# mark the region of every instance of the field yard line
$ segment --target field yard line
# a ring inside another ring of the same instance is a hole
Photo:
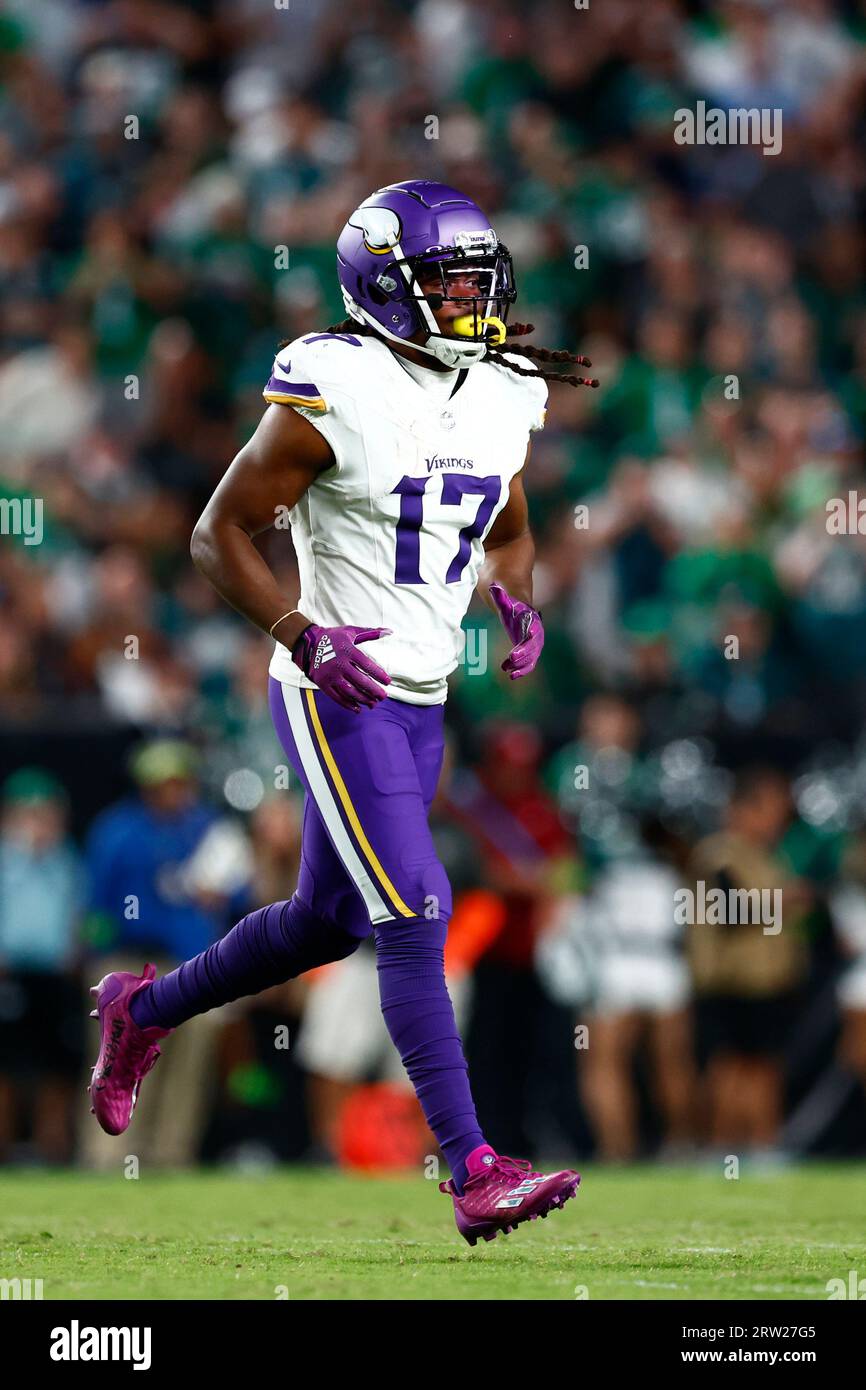
[[[814,1249],[835,1249],[848,1250],[862,1247],[862,1241],[856,1240],[845,1242],[809,1242],[805,1247],[807,1251]]]
[[[792,1285],[771,1285],[743,1283],[741,1287],[752,1290],[756,1292],[765,1292],[786,1293],[791,1294],[792,1290]]]

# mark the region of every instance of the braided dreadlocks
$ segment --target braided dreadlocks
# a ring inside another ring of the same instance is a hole
[[[502,357],[502,349],[488,348],[486,359],[504,367],[518,375],[529,376],[540,376],[545,382],[558,382],[574,386],[588,386],[594,388],[599,386],[598,379],[555,372],[535,371],[520,366]],[[506,351],[542,363],[563,363],[567,362],[586,367],[592,366],[591,360],[585,356],[573,354],[565,350],[553,350],[526,344],[508,344]],[[523,336],[534,331],[534,324],[515,323],[506,327],[507,336]]]
[[[488,347],[486,360],[491,361],[522,377],[541,377],[542,381],[561,381],[568,386],[599,386],[598,377],[574,377],[558,371],[532,371],[526,367],[518,367],[516,361],[506,361],[501,349]],[[533,361],[572,361],[578,367],[592,367],[590,359],[562,349],[556,350],[551,347],[535,347],[528,343],[508,343],[506,352],[515,353],[522,357],[529,357]],[[534,331],[535,324],[506,324],[506,337],[520,338]]]
[[[590,367],[592,362],[587,357],[573,354],[564,350],[552,350],[531,345],[508,344],[507,349],[488,347],[486,360],[500,366],[518,375],[536,377],[546,381],[578,386],[599,387],[599,381],[580,376],[527,368],[510,361],[503,356],[503,350],[542,363],[573,363],[579,366]],[[338,324],[330,326],[324,331],[328,334],[344,334],[349,333],[360,336],[375,335],[374,330],[368,325],[348,318]],[[506,327],[507,337],[522,337],[534,331],[534,324],[514,323]],[[289,339],[278,344],[280,349],[288,345]]]

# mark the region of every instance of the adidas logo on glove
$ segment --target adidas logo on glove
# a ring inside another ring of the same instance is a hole
[[[332,642],[329,636],[325,633],[322,637],[317,647],[313,661],[314,668],[317,669],[326,662],[334,658],[335,654]]]

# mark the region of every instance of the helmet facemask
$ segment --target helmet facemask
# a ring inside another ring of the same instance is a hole
[[[501,346],[505,338],[508,311],[516,296],[512,263],[507,248],[496,242],[495,250],[488,254],[460,250],[429,254],[414,258],[412,289],[417,298],[423,297],[427,313],[422,312],[428,335],[425,347],[437,355],[454,349],[455,339],[468,350],[464,355],[470,358],[472,346],[479,349],[476,360],[482,356],[491,342]],[[464,312],[450,321],[444,329],[436,323],[435,314],[445,303],[463,307]]]

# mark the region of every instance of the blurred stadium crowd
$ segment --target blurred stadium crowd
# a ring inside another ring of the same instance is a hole
[[[511,685],[499,673],[506,640],[480,606],[467,617],[467,648],[449,697],[450,760],[434,815],[440,848],[458,893],[448,965],[485,1132],[505,1152],[593,1151],[613,1161],[651,1152],[864,1152],[866,1141],[866,535],[828,532],[826,502],[860,488],[866,415],[866,6],[853,0],[607,0],[580,11],[565,0],[290,0],[7,0],[0,29],[0,500],[44,498],[43,539],[3,534],[0,559],[0,1157],[102,1163],[107,1149],[78,1113],[85,1052],[82,993],[109,960],[173,962],[194,953],[252,906],[291,895],[300,839],[297,787],[281,788],[265,690],[270,644],[229,611],[191,566],[187,537],[213,486],[255,425],[276,342],[342,319],[333,246],[347,214],[375,187],[408,177],[436,176],[477,197],[515,257],[519,318],[537,325],[532,342],[589,353],[601,391],[554,388],[526,478],[539,554],[536,583],[548,644],[537,678]],[[211,1157],[401,1161],[427,1149],[378,1015],[374,957],[358,957],[181,1029],[145,1090],[134,1148],[163,1163]],[[693,879],[785,890],[784,931],[675,925],[673,892]],[[674,112],[702,98],[709,105],[781,108],[783,150],[675,144]],[[271,532],[262,547],[290,594],[296,591],[288,533]]]

